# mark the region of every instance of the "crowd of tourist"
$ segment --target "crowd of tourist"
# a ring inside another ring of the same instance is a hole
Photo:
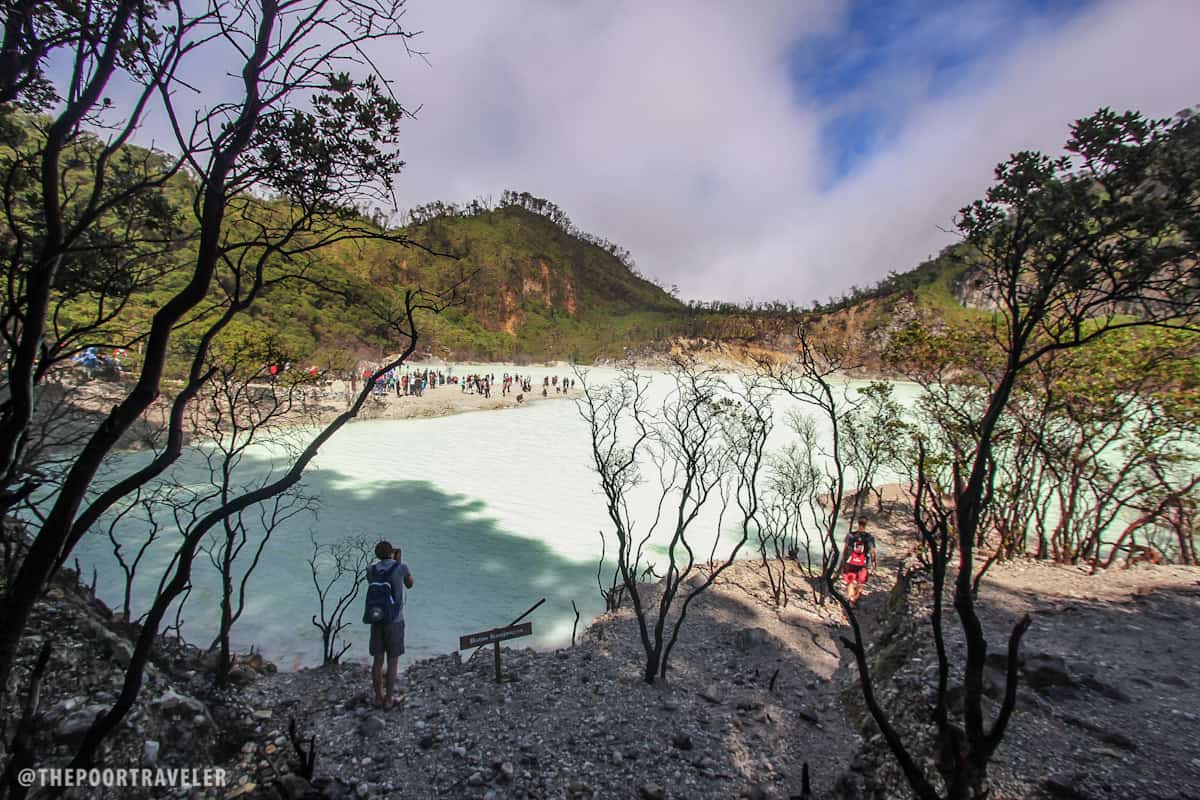
[[[394,392],[397,397],[408,396],[423,397],[426,390],[447,386],[457,386],[461,393],[481,395],[490,399],[493,391],[498,388],[502,398],[515,394],[518,404],[535,390],[537,379],[532,375],[506,372],[497,377],[495,373],[481,373],[473,372],[462,375],[454,375],[451,368],[441,369],[403,370],[397,367],[376,378],[372,389],[375,396],[381,398]],[[566,394],[575,388],[576,382],[574,378],[565,376],[542,376],[541,381],[541,395],[547,398],[552,390],[556,394]],[[357,379],[368,381],[377,369],[367,365],[352,380],[351,391],[356,391]]]
[[[396,367],[374,378],[372,393],[378,400],[394,393],[396,397],[423,397],[427,390],[456,385],[462,393],[480,395],[490,399],[494,390],[498,389],[501,397],[515,396],[516,402],[521,403],[540,387],[541,395],[547,398],[551,392],[557,395],[567,394],[576,388],[576,378],[567,376],[550,375],[539,378],[528,374],[503,372],[499,377],[494,373],[471,372],[455,376],[451,367],[419,369]],[[73,365],[82,371],[88,379],[110,373],[114,376],[121,375],[124,350],[116,349],[102,352],[89,346],[72,359]],[[358,387],[371,379],[378,369],[376,365],[360,362],[357,368],[341,376],[348,398],[358,392]],[[331,396],[338,392],[334,387],[335,375],[325,373],[315,365],[303,371],[312,379],[317,396]],[[265,376],[274,383],[293,370],[293,364],[282,362],[265,365]]]

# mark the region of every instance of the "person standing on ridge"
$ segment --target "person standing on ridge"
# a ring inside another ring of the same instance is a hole
[[[401,561],[401,551],[384,539],[375,546],[376,563],[368,566],[366,576],[367,583],[366,604],[363,621],[371,625],[369,651],[373,659],[372,680],[376,704],[387,711],[395,704],[394,689],[398,668],[398,658],[404,653],[405,623],[404,614],[405,590],[413,587],[414,583],[410,568]],[[384,690],[383,670],[385,655],[387,660],[386,694]]]
[[[858,529],[849,533],[845,540],[842,558],[842,568],[843,578],[847,585],[847,595],[851,608],[856,608],[869,576],[869,570],[877,569],[876,548],[873,536],[866,531],[866,519],[860,516],[858,520]]]

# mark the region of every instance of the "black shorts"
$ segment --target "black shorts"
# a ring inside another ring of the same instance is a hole
[[[390,657],[397,657],[405,652],[404,642],[405,636],[405,622],[401,620],[393,623],[377,623],[371,625],[369,652],[371,656],[380,656],[385,654]]]

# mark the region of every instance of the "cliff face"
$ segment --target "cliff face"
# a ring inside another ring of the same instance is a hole
[[[1000,308],[986,272],[978,266],[967,266],[952,284],[952,296],[965,307],[987,311],[996,311]]]

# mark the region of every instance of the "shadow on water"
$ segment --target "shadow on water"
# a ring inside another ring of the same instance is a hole
[[[416,582],[406,599],[407,645],[406,661],[456,649],[460,635],[507,624],[544,596],[548,601],[532,615],[535,635],[518,643],[541,647],[569,644],[574,615],[572,599],[580,606],[582,628],[602,608],[595,586],[596,562],[567,559],[546,544],[502,528],[479,499],[447,492],[428,481],[400,480],[363,483],[328,468],[307,473],[304,491],[321,499],[317,517],[305,516],[287,522],[274,533],[248,585],[246,610],[234,629],[234,646],[242,651],[252,645],[286,670],[320,663],[320,634],[310,621],[319,608],[308,560],[311,553],[310,531],[324,544],[360,535],[372,544],[382,538],[401,548]],[[213,565],[201,554],[193,571],[193,590],[182,615],[184,637],[203,647],[215,636],[219,611],[219,579]],[[77,551],[87,570],[95,566],[100,574],[99,593],[109,604],[119,604],[123,579],[105,535],[96,533],[86,538]],[[171,533],[147,555],[134,589],[134,615],[148,606],[152,592],[179,539]],[[367,626],[361,623],[363,599],[361,593],[345,616],[351,624],[344,634],[353,645],[344,660],[366,660]],[[135,523],[126,529],[136,542]]]

